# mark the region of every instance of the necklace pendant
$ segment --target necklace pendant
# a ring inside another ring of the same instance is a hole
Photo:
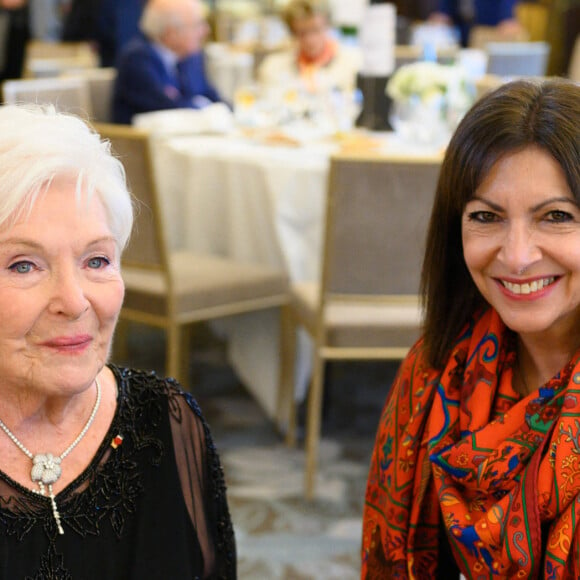
[[[61,457],[52,455],[50,452],[45,454],[38,454],[33,457],[33,465],[31,471],[31,478],[33,482],[49,485],[55,483],[59,478],[61,474]]]
[[[65,533],[61,524],[61,518],[56,504],[54,492],[52,486],[60,477],[62,471],[60,465],[62,461],[78,444],[83,438],[92,424],[98,411],[101,399],[101,389],[99,381],[95,377],[96,391],[96,398],[94,406],[90,415],[84,427],[76,438],[60,456],[55,456],[50,453],[38,454],[34,455],[27,449],[0,419],[0,427],[14,443],[26,456],[32,460],[33,464],[31,471],[31,477],[32,481],[38,484],[39,490],[34,492],[44,496],[46,495],[46,487],[47,485],[54,518],[60,535]]]

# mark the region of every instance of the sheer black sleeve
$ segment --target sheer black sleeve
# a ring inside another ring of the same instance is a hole
[[[170,410],[171,428],[180,480],[186,505],[198,538],[204,558],[204,578],[236,579],[236,560],[234,532],[227,503],[224,475],[217,451],[214,445],[209,428],[196,402],[190,394],[182,392],[178,395],[170,398]]]

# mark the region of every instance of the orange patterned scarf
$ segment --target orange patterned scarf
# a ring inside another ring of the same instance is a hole
[[[316,74],[319,69],[329,64],[334,58],[338,48],[336,42],[331,39],[327,39],[323,51],[315,58],[309,58],[301,53],[298,55],[297,64],[300,78],[303,80],[306,87],[309,91],[314,91],[317,89]]]
[[[512,388],[515,340],[494,310],[488,309],[461,334],[442,373],[427,366],[419,340],[403,363],[383,411],[371,461],[363,520],[362,578],[432,579],[437,569],[439,528],[444,525],[455,560],[466,578],[544,578],[549,579],[580,578],[580,539],[576,533],[580,514],[580,351],[554,379],[523,399]]]

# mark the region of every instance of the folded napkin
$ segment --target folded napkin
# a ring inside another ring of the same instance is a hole
[[[173,109],[136,114],[133,118],[133,125],[140,128],[146,129],[155,135],[160,136],[182,135],[206,133],[228,133],[234,129],[234,119],[231,111],[224,103],[214,103],[202,109]]]

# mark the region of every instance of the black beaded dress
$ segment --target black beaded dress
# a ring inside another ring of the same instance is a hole
[[[110,429],[89,466],[83,473],[55,497],[65,534],[59,535],[49,499],[23,487],[0,471],[0,580],[133,580],[232,579],[236,577],[235,540],[227,503],[222,468],[207,425],[195,400],[172,379],[162,379],[151,373],[118,368],[111,365],[118,387],[118,404]]]

